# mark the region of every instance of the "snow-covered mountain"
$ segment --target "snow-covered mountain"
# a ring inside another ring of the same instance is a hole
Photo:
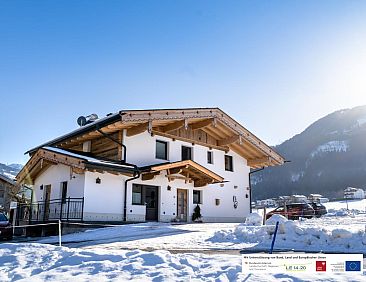
[[[312,124],[301,133],[274,148],[291,162],[279,167],[267,168],[263,171],[253,175],[252,185],[254,198],[264,198],[292,194],[299,194],[320,193],[330,197],[339,197],[343,196],[343,190],[348,186],[366,188],[366,105],[354,108],[337,111],[322,118]]]
[[[2,174],[12,179],[16,178],[15,177],[22,168],[24,166],[20,164],[12,164],[6,165],[2,163],[0,163],[0,174]]]

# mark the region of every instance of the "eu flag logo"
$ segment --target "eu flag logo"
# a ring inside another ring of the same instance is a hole
[[[361,261],[346,261],[345,264],[345,270],[348,271],[361,271]]]

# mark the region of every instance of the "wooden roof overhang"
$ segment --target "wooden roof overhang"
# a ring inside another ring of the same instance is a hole
[[[230,149],[246,159],[249,167],[254,168],[279,165],[283,164],[285,159],[253,134],[221,110],[218,108],[195,108],[193,109],[173,109],[120,111],[117,119],[116,113],[109,118],[107,117],[86,126],[87,128],[82,127],[64,136],[51,141],[43,145],[71,149],[75,148],[84,142],[96,139],[101,137],[105,134],[113,134],[126,130],[126,137],[137,135],[141,133],[147,131],[152,135],[164,136],[173,140],[180,140],[228,152]],[[36,148],[29,151],[31,154]]]
[[[163,164],[151,166],[147,169],[143,169],[148,172],[143,172],[141,178],[144,181],[153,179],[164,171],[166,171],[166,176],[170,182],[171,181],[179,179],[189,183],[194,183],[194,187],[201,187],[210,184],[220,183],[224,181],[224,178],[206,168],[191,160],[187,160],[183,161],[175,162],[173,163]]]
[[[0,181],[4,182],[12,186],[15,186],[16,184],[16,182],[4,175],[0,174]]]
[[[108,172],[114,174],[121,174],[129,176],[133,176],[133,169],[126,168],[111,164],[100,162],[91,162],[82,156],[78,157],[76,156],[70,155],[66,152],[64,153],[56,152],[41,148],[36,151],[18,174],[16,178],[18,184],[26,184],[33,185],[36,177],[52,165],[63,164],[71,168],[71,173],[75,173],[80,174],[86,171],[90,171],[103,173],[107,171]]]

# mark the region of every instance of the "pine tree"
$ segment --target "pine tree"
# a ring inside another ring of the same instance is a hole
[[[194,209],[194,212],[192,216],[192,221],[196,221],[196,220],[201,218],[202,216],[200,212],[200,207],[197,203],[197,205]]]

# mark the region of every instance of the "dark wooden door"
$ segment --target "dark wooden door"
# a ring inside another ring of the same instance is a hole
[[[179,220],[183,221],[187,221],[187,190],[183,189],[177,189],[177,216]]]
[[[44,198],[44,221],[47,221],[49,217],[50,209],[50,203],[51,189],[51,185],[45,185]]]
[[[145,195],[146,215],[146,221],[157,221],[158,219],[158,187],[154,186],[144,186],[145,190]]]

